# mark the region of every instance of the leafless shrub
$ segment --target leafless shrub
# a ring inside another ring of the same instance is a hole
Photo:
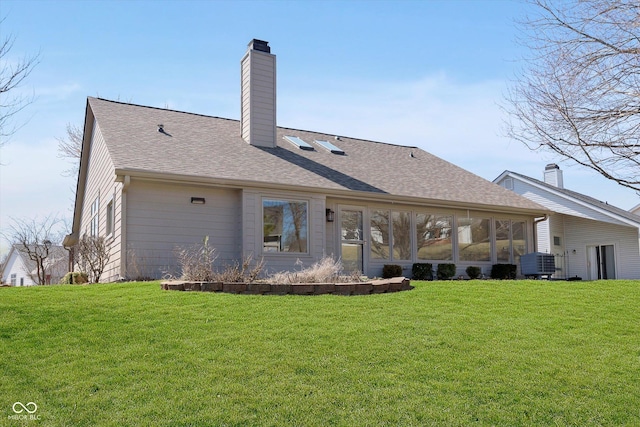
[[[277,273],[270,277],[270,281],[281,283],[334,283],[355,282],[360,281],[360,272],[353,272],[348,275],[344,275],[342,263],[339,259],[334,259],[328,256],[324,256],[321,260],[316,262],[307,268],[292,272],[283,272]],[[302,262],[298,261],[297,264],[302,266]]]
[[[78,241],[76,251],[78,265],[81,271],[86,273],[89,277],[90,282],[94,283],[98,283],[103,272],[110,258],[110,248],[105,238],[96,236],[84,236]]]
[[[184,247],[177,248],[175,252],[181,271],[181,278],[185,280],[194,281],[216,281],[216,273],[214,269],[214,263],[217,258],[216,249],[208,244],[209,237],[207,235],[201,244],[195,244]]]
[[[152,280],[153,276],[151,273],[151,269],[148,265],[149,262],[146,256],[138,250],[131,248],[127,249],[127,279],[138,281],[145,281]]]
[[[216,275],[216,281],[225,282],[236,282],[251,283],[259,278],[265,264],[264,259],[261,259],[255,263],[253,263],[253,258],[251,254],[243,259],[242,264],[241,264],[236,261],[234,264],[225,266],[222,271],[218,272]]]

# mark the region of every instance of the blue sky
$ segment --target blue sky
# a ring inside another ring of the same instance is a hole
[[[420,147],[491,181],[507,169],[541,179],[545,164],[556,161],[563,168],[565,186],[628,210],[640,202],[639,196],[593,173],[547,154],[533,153],[519,143],[504,138],[501,131],[504,114],[498,107],[523,54],[516,41],[515,21],[525,14],[529,5],[513,1],[162,1],[0,1],[0,16],[6,17],[0,29],[1,37],[12,33],[16,38],[9,61],[40,52],[40,62],[20,90],[37,98],[16,120],[24,124],[0,151],[0,230],[5,231],[10,218],[39,217],[52,213],[71,220],[75,180],[60,175],[69,166],[57,156],[57,137],[64,137],[66,124],[83,124],[87,95],[222,117],[240,118],[239,62],[251,38],[267,40],[277,58],[278,125]]]

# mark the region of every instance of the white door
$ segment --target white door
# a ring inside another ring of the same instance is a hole
[[[358,271],[362,273],[365,271],[364,252],[364,238],[363,219],[364,221],[363,209],[350,207],[339,209],[340,232],[341,246],[341,258],[345,273],[350,273],[354,271]]]

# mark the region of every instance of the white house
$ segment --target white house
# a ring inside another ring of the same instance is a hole
[[[548,164],[545,169],[543,181],[509,171],[503,172],[494,182],[547,208],[554,212],[536,225],[538,251],[555,255],[556,272],[554,278],[567,278],[578,277],[589,280],[602,279],[640,279],[640,216],[579,193],[564,188],[562,170],[555,164]]]
[[[12,286],[32,286],[38,284],[38,278],[36,265],[18,245],[13,245],[8,253],[3,270],[2,283],[8,284]],[[45,261],[44,265],[46,272],[46,284],[58,284],[60,280],[68,271],[68,255],[66,250],[61,246],[51,246],[49,249],[50,255]]]
[[[206,235],[217,250],[219,264],[235,262],[248,256],[264,259],[268,272],[296,269],[297,259],[307,265],[327,255],[341,258],[347,269],[357,269],[370,276],[380,276],[384,264],[400,264],[409,277],[413,262],[456,263],[460,275],[468,265],[480,266],[486,275],[494,262],[517,262],[522,253],[533,250],[533,220],[548,211],[540,205],[417,148],[276,126],[276,61],[267,42],[252,39],[241,62],[241,121],[93,98],[87,100],[83,142],[72,232],[63,243],[70,248],[84,235],[106,236],[112,255],[101,280],[156,278],[169,274],[178,275],[175,247],[201,242]]]

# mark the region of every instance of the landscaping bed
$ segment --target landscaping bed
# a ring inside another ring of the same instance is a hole
[[[410,280],[404,277],[393,278],[351,283],[302,283],[290,284],[268,283],[249,283],[201,282],[177,280],[163,281],[160,285],[162,290],[213,292],[220,292],[238,294],[284,295],[290,294],[299,295],[318,295],[325,294],[348,295],[363,295],[404,291],[414,289],[410,284]]]

